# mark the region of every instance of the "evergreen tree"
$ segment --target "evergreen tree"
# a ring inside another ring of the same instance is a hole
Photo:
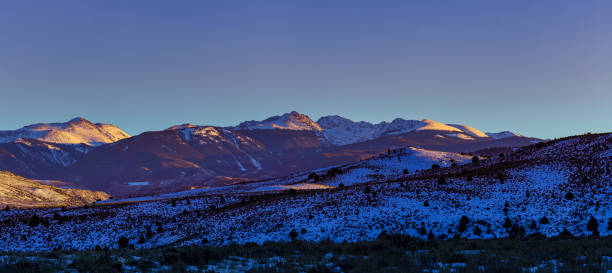
[[[505,221],[503,225],[503,227],[507,229],[512,227],[512,223],[510,219],[507,217],[506,216]]]

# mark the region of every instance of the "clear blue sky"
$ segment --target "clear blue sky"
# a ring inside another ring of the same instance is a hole
[[[513,130],[529,136],[549,138],[588,132],[612,131],[612,1],[233,1],[4,1],[0,2],[0,129],[13,129],[36,122],[65,121],[76,116],[117,125],[132,134],[161,129],[181,123],[232,125],[244,120],[259,119],[294,110],[310,115],[315,120],[322,115],[337,114],[353,119],[377,122],[398,117],[409,119],[429,118],[447,123],[464,123],[485,131]]]

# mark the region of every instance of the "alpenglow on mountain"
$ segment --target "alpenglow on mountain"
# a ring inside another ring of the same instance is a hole
[[[95,124],[83,118],[78,117],[64,123],[43,123],[26,126],[16,130],[4,131],[0,131],[0,143],[14,142],[21,138],[29,138],[52,143],[65,144],[86,144],[92,146],[97,146],[108,143],[112,143],[122,139],[131,137],[119,128],[110,124],[97,123]]]
[[[60,180],[85,188],[103,191],[116,195],[132,195],[165,193],[195,187],[216,187],[244,181],[276,178],[293,173],[362,160],[392,149],[412,147],[443,152],[473,152],[493,148],[511,148],[530,145],[539,140],[508,133],[489,135],[465,125],[445,124],[431,120],[406,120],[399,118],[392,121],[374,124],[366,122],[355,122],[339,116],[325,116],[315,122],[306,115],[295,112],[291,112],[259,121],[247,121],[235,127],[203,126],[187,124],[173,126],[165,130],[146,132],[130,137],[114,125],[94,124],[80,117],[65,123],[35,124],[13,131],[0,132],[0,169],[25,177],[41,180]]]
[[[397,118],[390,122],[385,121],[375,124],[363,121],[357,122],[337,115],[323,116],[316,123],[306,115],[293,111],[282,115],[268,118],[262,121],[248,121],[228,129],[239,130],[272,130],[276,129],[287,130],[294,130],[313,131],[323,135],[332,145],[347,145],[366,141],[378,138],[385,135],[398,135],[411,132],[428,131],[439,131],[445,133],[438,137],[452,137],[469,140],[476,138],[486,138],[499,139],[511,137],[519,137],[521,135],[507,131],[496,133],[484,133],[476,129],[466,125],[450,124],[445,124],[435,121],[427,119],[419,120],[406,120],[401,118]]]

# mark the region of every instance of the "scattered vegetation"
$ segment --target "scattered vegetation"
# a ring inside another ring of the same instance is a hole
[[[217,247],[203,246],[191,246],[138,249],[125,248],[110,250],[100,248],[88,251],[57,251],[41,253],[6,253],[0,266],[0,272],[60,272],[183,272],[188,271],[215,272],[223,268],[233,268],[237,271],[255,272],[440,272],[605,272],[612,267],[610,256],[612,237],[588,238],[561,237],[548,239],[535,236],[521,239],[468,240],[462,239],[434,240],[420,240],[408,236],[382,233],[376,241],[336,244],[329,241],[314,243],[297,240],[291,242],[237,245]],[[477,226],[473,232],[482,232]]]

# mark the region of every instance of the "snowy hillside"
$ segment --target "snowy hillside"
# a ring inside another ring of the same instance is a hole
[[[346,185],[357,183],[377,182],[395,178],[398,174],[407,175],[430,168],[434,165],[445,167],[454,164],[465,164],[471,160],[471,156],[409,147],[390,151],[374,157],[357,162],[331,166],[310,171],[298,172],[284,177],[227,185],[219,187],[206,187],[155,196],[150,196],[113,200],[108,200],[104,203],[112,203],[128,201],[139,201],[172,198],[195,196],[203,194],[230,194],[256,192],[265,192],[282,191],[290,189],[301,190],[324,189],[334,188],[341,184]],[[317,178],[312,177],[315,173]]]
[[[454,127],[471,136],[476,137],[481,137],[485,138],[490,136],[472,127],[465,125],[454,124],[450,124],[448,125]]]
[[[512,154],[455,165],[451,161],[464,163],[467,156],[443,155],[415,149],[393,151],[370,160],[325,169],[276,180],[252,182],[259,187],[268,182],[286,186],[281,190],[215,194],[204,190],[192,195],[164,196],[170,199],[110,204],[70,209],[44,209],[5,213],[0,216],[3,231],[0,235],[0,250],[36,250],[62,248],[90,249],[99,246],[117,247],[118,238],[124,236],[137,247],[152,247],[162,245],[221,244],[291,240],[290,231],[296,231],[299,239],[318,241],[328,239],[335,242],[376,239],[381,233],[400,233],[422,238],[429,236],[473,238],[520,237],[535,234],[554,236],[564,232],[579,235],[611,235],[612,201],[611,173],[612,134],[574,137],[526,147]],[[437,168],[404,174],[403,168],[410,168],[410,157],[435,159],[447,163]],[[31,224],[30,218],[49,218],[49,225]],[[311,187],[307,184],[322,185],[326,187]],[[294,190],[309,187],[315,190]]]
[[[4,207],[8,206],[12,208],[45,207],[52,206],[79,206],[100,200],[104,200],[109,198],[108,194],[101,192],[94,192],[86,190],[74,189],[63,189],[40,182],[24,178],[5,171],[0,171],[0,204]]]
[[[420,121],[397,118],[391,122],[378,123],[356,122],[337,116],[322,117],[317,124],[307,116],[295,111],[261,121],[244,122],[235,128],[184,124],[160,131],[151,131],[130,137],[118,128],[108,124],[94,124],[79,117],[66,123],[40,124],[25,127],[15,131],[0,132],[0,136],[6,143],[0,143],[0,170],[5,170],[25,177],[66,181],[85,188],[99,190],[123,197],[162,194],[193,188],[224,186],[238,181],[267,179],[285,176],[297,172],[353,162],[392,149],[408,147],[419,147],[430,150],[467,153],[489,148],[508,147],[518,147],[532,144],[537,139],[522,137],[513,137],[494,139],[471,127],[463,125],[449,125],[426,119]]]
[[[130,137],[130,136],[114,125],[97,123],[99,124],[94,124],[87,120],[82,118],[76,118],[64,123],[46,123],[30,125],[13,131],[0,131],[0,142],[6,143],[15,141],[20,138],[29,138],[47,142],[63,144],[86,144],[92,146],[98,146],[102,144],[116,142],[116,141]]]

